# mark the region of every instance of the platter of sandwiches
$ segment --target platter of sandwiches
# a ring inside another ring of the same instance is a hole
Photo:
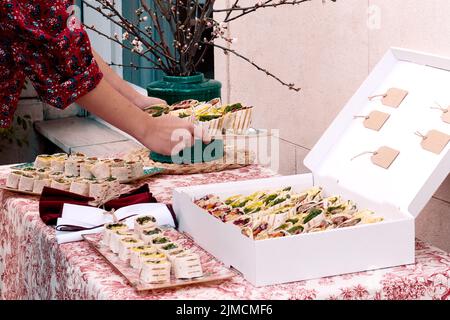
[[[192,122],[208,128],[211,135],[216,135],[228,131],[237,134],[243,134],[248,130],[251,124],[253,107],[244,106],[242,103],[223,104],[220,98],[216,98],[206,102],[202,102],[192,99],[179,102],[170,106],[165,104],[159,105],[153,105],[143,110],[154,117],[161,116],[165,114],[169,114]]]
[[[19,165],[12,167],[6,179],[6,184],[1,187],[2,189],[32,195],[40,195],[44,187],[49,187],[82,195],[92,197],[98,200],[104,199],[118,192],[121,184],[131,183],[150,176],[161,173],[164,170],[160,168],[144,168],[142,161],[128,161],[117,158],[110,158],[102,159],[95,157],[88,157],[81,153],[76,153],[69,155],[65,153],[58,153],[51,155],[38,155],[33,163]]]
[[[119,222],[106,224],[103,233],[83,235],[84,240],[88,242],[98,253],[106,259],[111,266],[123,276],[136,290],[141,291],[176,287],[228,279],[236,274],[195,245],[189,238],[170,227],[157,225],[154,216],[146,215],[134,218],[134,229],[129,229],[127,224]]]
[[[364,224],[381,222],[384,218],[376,216],[374,212],[366,209],[360,210],[355,203],[337,196],[325,197],[320,187],[314,187],[299,193],[293,191],[291,186],[276,190],[263,190],[247,195],[235,195],[225,198],[210,194],[195,200],[194,203],[222,222],[231,224],[241,229],[242,234],[254,240],[260,240],[291,236],[307,233],[318,232]]]

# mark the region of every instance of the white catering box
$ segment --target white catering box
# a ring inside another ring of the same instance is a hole
[[[309,174],[179,188],[174,191],[174,208],[179,220],[180,229],[186,232],[202,247],[224,263],[237,269],[254,285],[261,286],[414,263],[415,259],[415,229],[414,220],[450,171],[450,159],[449,144],[439,155],[425,150],[420,146],[421,138],[413,133],[417,131],[425,134],[433,128],[450,135],[450,125],[441,120],[441,111],[429,108],[437,102],[447,106],[450,102],[450,59],[401,49],[392,48],[385,56],[350,100],[305,159],[305,164],[313,173]],[[336,194],[355,201],[359,208],[369,208],[385,218],[383,222],[273,239],[255,241],[242,235],[239,228],[222,222],[195,205],[192,201],[207,194],[226,196],[237,194],[249,194],[257,190],[290,186],[299,192],[314,185],[323,187],[326,195]],[[388,146],[401,152],[388,170],[375,165],[370,160],[370,154],[351,159],[356,155],[366,151],[374,151],[383,146]],[[379,99],[368,100],[369,96],[385,93],[391,87],[404,89],[410,92],[398,108],[384,106]],[[365,115],[374,110],[382,111],[392,115],[379,132],[364,127],[360,118],[355,119],[354,115]],[[298,119],[300,126],[302,120],[299,112]]]

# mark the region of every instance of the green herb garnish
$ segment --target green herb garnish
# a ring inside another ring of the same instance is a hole
[[[303,223],[307,223],[308,222],[322,213],[322,210],[320,209],[314,209],[310,210],[309,214],[304,218]]]
[[[163,246],[162,249],[167,250],[169,250],[177,248],[177,247],[174,243],[170,243],[170,244]]]

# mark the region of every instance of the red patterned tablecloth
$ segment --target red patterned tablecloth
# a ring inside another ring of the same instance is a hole
[[[3,299],[416,299],[450,299],[450,255],[419,240],[416,243],[416,264],[378,270],[259,288],[254,287],[239,276],[225,282],[177,289],[165,290],[139,294],[98,255],[85,242],[80,242],[57,245],[54,230],[44,225],[38,215],[38,203],[36,198],[0,191],[1,210],[0,215],[0,294]],[[266,177],[274,175],[271,171],[257,166],[250,167],[218,173],[180,176],[162,176],[152,179],[148,182],[156,198],[162,202],[170,202],[173,187]],[[9,167],[0,167],[0,183],[4,185],[4,179]]]

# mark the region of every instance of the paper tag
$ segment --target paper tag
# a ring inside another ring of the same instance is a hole
[[[408,91],[396,88],[390,88],[382,99],[382,101],[383,105],[396,108],[399,107],[402,102],[406,97],[408,95]]]
[[[364,125],[365,127],[373,130],[378,131],[382,128],[391,115],[389,114],[378,111],[374,111],[369,114],[369,115],[364,121]]]
[[[442,120],[447,123],[450,123],[450,108],[447,109],[447,110],[443,112],[442,116]]]
[[[450,140],[450,135],[448,135],[439,131],[435,130],[432,130],[428,132],[428,134],[423,139],[421,143],[421,146],[426,150],[436,154],[440,154],[444,149],[447,145]]]
[[[381,167],[385,169],[388,169],[398,156],[400,152],[394,149],[384,146],[382,147],[381,147],[372,155],[371,160],[374,164]]]

